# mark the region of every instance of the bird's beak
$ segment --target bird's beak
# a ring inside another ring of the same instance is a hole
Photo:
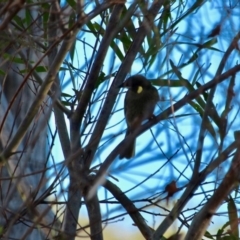
[[[119,85],[118,88],[123,88],[124,86],[123,82],[122,84]]]
[[[125,83],[127,82],[124,82],[117,87],[122,88],[129,88],[129,86]]]

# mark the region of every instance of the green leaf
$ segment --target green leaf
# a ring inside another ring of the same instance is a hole
[[[209,94],[207,92],[203,92],[202,94],[203,96],[205,101],[207,101]],[[196,86],[199,88],[202,86],[199,82],[196,82]]]
[[[73,63],[75,53],[76,51],[76,40],[75,40],[71,47],[70,52],[69,50],[70,58],[72,61]]]
[[[214,238],[207,230],[204,235],[206,237],[211,239],[215,239]]]
[[[45,74],[48,70],[48,67],[44,66],[37,66],[35,69],[36,72],[43,73],[44,72]],[[29,72],[29,69],[27,68],[20,70],[20,73],[25,73]]]
[[[171,20],[172,18],[171,16],[170,5],[168,2],[164,7],[161,18],[163,26],[164,31],[168,30],[167,29],[168,24],[168,20]]]
[[[76,17],[75,12],[72,12],[69,17],[69,21],[68,24],[69,28],[70,28],[74,25],[76,21]]]
[[[74,0],[66,0],[67,3],[74,9],[76,9],[77,5],[76,7],[76,1]]]
[[[73,96],[67,93],[62,92],[61,95],[61,97],[72,98]]]
[[[96,22],[93,24],[95,29],[95,33],[96,37],[98,33],[99,34],[102,36],[103,36],[105,32],[105,29],[98,23]]]
[[[221,240],[239,240],[239,239],[231,235],[227,236],[224,236],[219,239]]]
[[[0,75],[5,76],[5,72],[1,69],[0,70]]]
[[[15,63],[22,64],[25,62],[20,58],[13,56],[7,53],[4,53],[3,56],[3,58]]]
[[[231,233],[231,235],[237,238],[238,240],[239,238],[238,221],[238,213],[237,208],[234,201],[230,195],[228,199],[229,199],[228,206],[227,205],[228,209],[228,213],[230,225],[232,235]]]
[[[192,101],[189,103],[198,113],[199,113],[202,118],[204,111],[204,110],[205,109],[201,108],[202,107],[198,104]]]
[[[188,88],[186,89],[192,88],[190,89],[194,90],[188,80],[184,79],[179,80],[177,79],[162,79],[158,78],[160,79],[150,79],[151,83],[154,85],[162,87],[182,87],[184,86]]]
[[[234,90],[235,80],[235,75],[231,77],[227,91],[227,96],[226,100],[225,107],[221,115],[222,120],[223,119],[226,119],[227,116],[231,110],[231,105],[232,101],[235,96]]]
[[[112,41],[112,43],[110,45],[115,52],[115,53],[122,62],[124,58],[124,56],[121,51],[120,49],[114,41]]]
[[[207,117],[206,122],[206,128],[211,135],[212,135],[215,140],[216,140],[216,133],[214,128],[209,119]],[[189,104],[198,112],[201,117],[203,117],[204,111],[203,107],[202,109],[200,105],[194,102],[190,102]]]
[[[95,85],[95,88],[98,88],[99,85],[106,80],[105,77],[106,76],[104,72],[101,72],[99,76]]]
[[[121,31],[119,40],[123,43],[123,47],[126,53],[129,48],[132,41],[135,37],[137,32],[136,27],[134,23],[135,19],[133,19],[129,18],[128,23],[127,21],[124,27],[123,31]],[[126,8],[126,5],[123,9],[120,21],[125,17],[129,9]],[[143,46],[142,44],[138,52],[144,56],[145,50]],[[138,19],[138,22],[142,20]],[[121,39],[122,37],[123,35],[123,39]],[[118,38],[117,36],[116,38]]]
[[[95,22],[93,25],[90,21],[87,25],[87,26],[92,33],[96,36],[99,34],[103,36],[105,32],[105,29],[99,24]],[[110,45],[112,49],[113,49],[115,53],[121,61],[123,60],[124,56],[121,51],[117,44],[113,40]]]
[[[73,88],[76,89],[77,89],[75,79],[73,70],[72,65],[67,62],[66,61],[66,65],[68,66],[68,69],[67,69],[69,72],[71,79],[72,85],[73,83]]]
[[[95,28],[92,22],[90,21],[86,24],[87,26],[91,33],[92,31],[92,33],[95,32]]]
[[[196,82],[197,82],[199,74],[201,73],[201,70],[204,64],[203,65],[199,67],[193,77],[192,82],[193,87]]]
[[[122,42],[125,53],[126,54],[129,49],[129,48],[131,45],[132,41],[130,37],[130,36],[127,35],[126,32],[122,31],[124,32],[121,32],[120,38],[119,36],[115,37],[120,40]]]
[[[46,66],[38,66],[35,68],[36,72],[40,72],[38,73],[42,72],[40,73],[47,72],[48,71],[48,67]]]
[[[42,18],[43,20],[43,24],[44,34],[44,38],[47,39],[48,30],[48,26],[49,12],[50,5],[47,3],[43,3],[42,6],[43,10],[46,10],[44,11],[43,12]]]
[[[22,28],[23,26],[23,22],[22,18],[17,15],[14,15],[13,19],[14,21],[18,26]]]
[[[216,235],[216,240],[220,240],[224,232],[224,225],[223,227],[219,229]]]
[[[62,99],[61,103],[65,106],[72,106],[72,103],[68,101],[63,101]]]
[[[27,8],[26,7],[25,14],[25,19],[24,19],[26,23],[27,27],[29,27],[32,23],[32,16],[31,11]]]

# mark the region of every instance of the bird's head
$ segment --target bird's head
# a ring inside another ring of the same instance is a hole
[[[140,75],[135,75],[130,77],[118,87],[123,88],[127,88],[135,92],[140,93],[145,89],[151,87],[151,84],[144,76]]]

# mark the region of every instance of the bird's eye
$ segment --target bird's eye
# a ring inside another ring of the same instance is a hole
[[[143,87],[142,86],[138,86],[137,91],[138,95],[139,94],[143,91]]]

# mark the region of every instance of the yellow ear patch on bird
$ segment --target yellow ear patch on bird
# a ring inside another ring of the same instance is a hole
[[[139,94],[143,91],[143,87],[142,86],[138,86],[137,93]]]

